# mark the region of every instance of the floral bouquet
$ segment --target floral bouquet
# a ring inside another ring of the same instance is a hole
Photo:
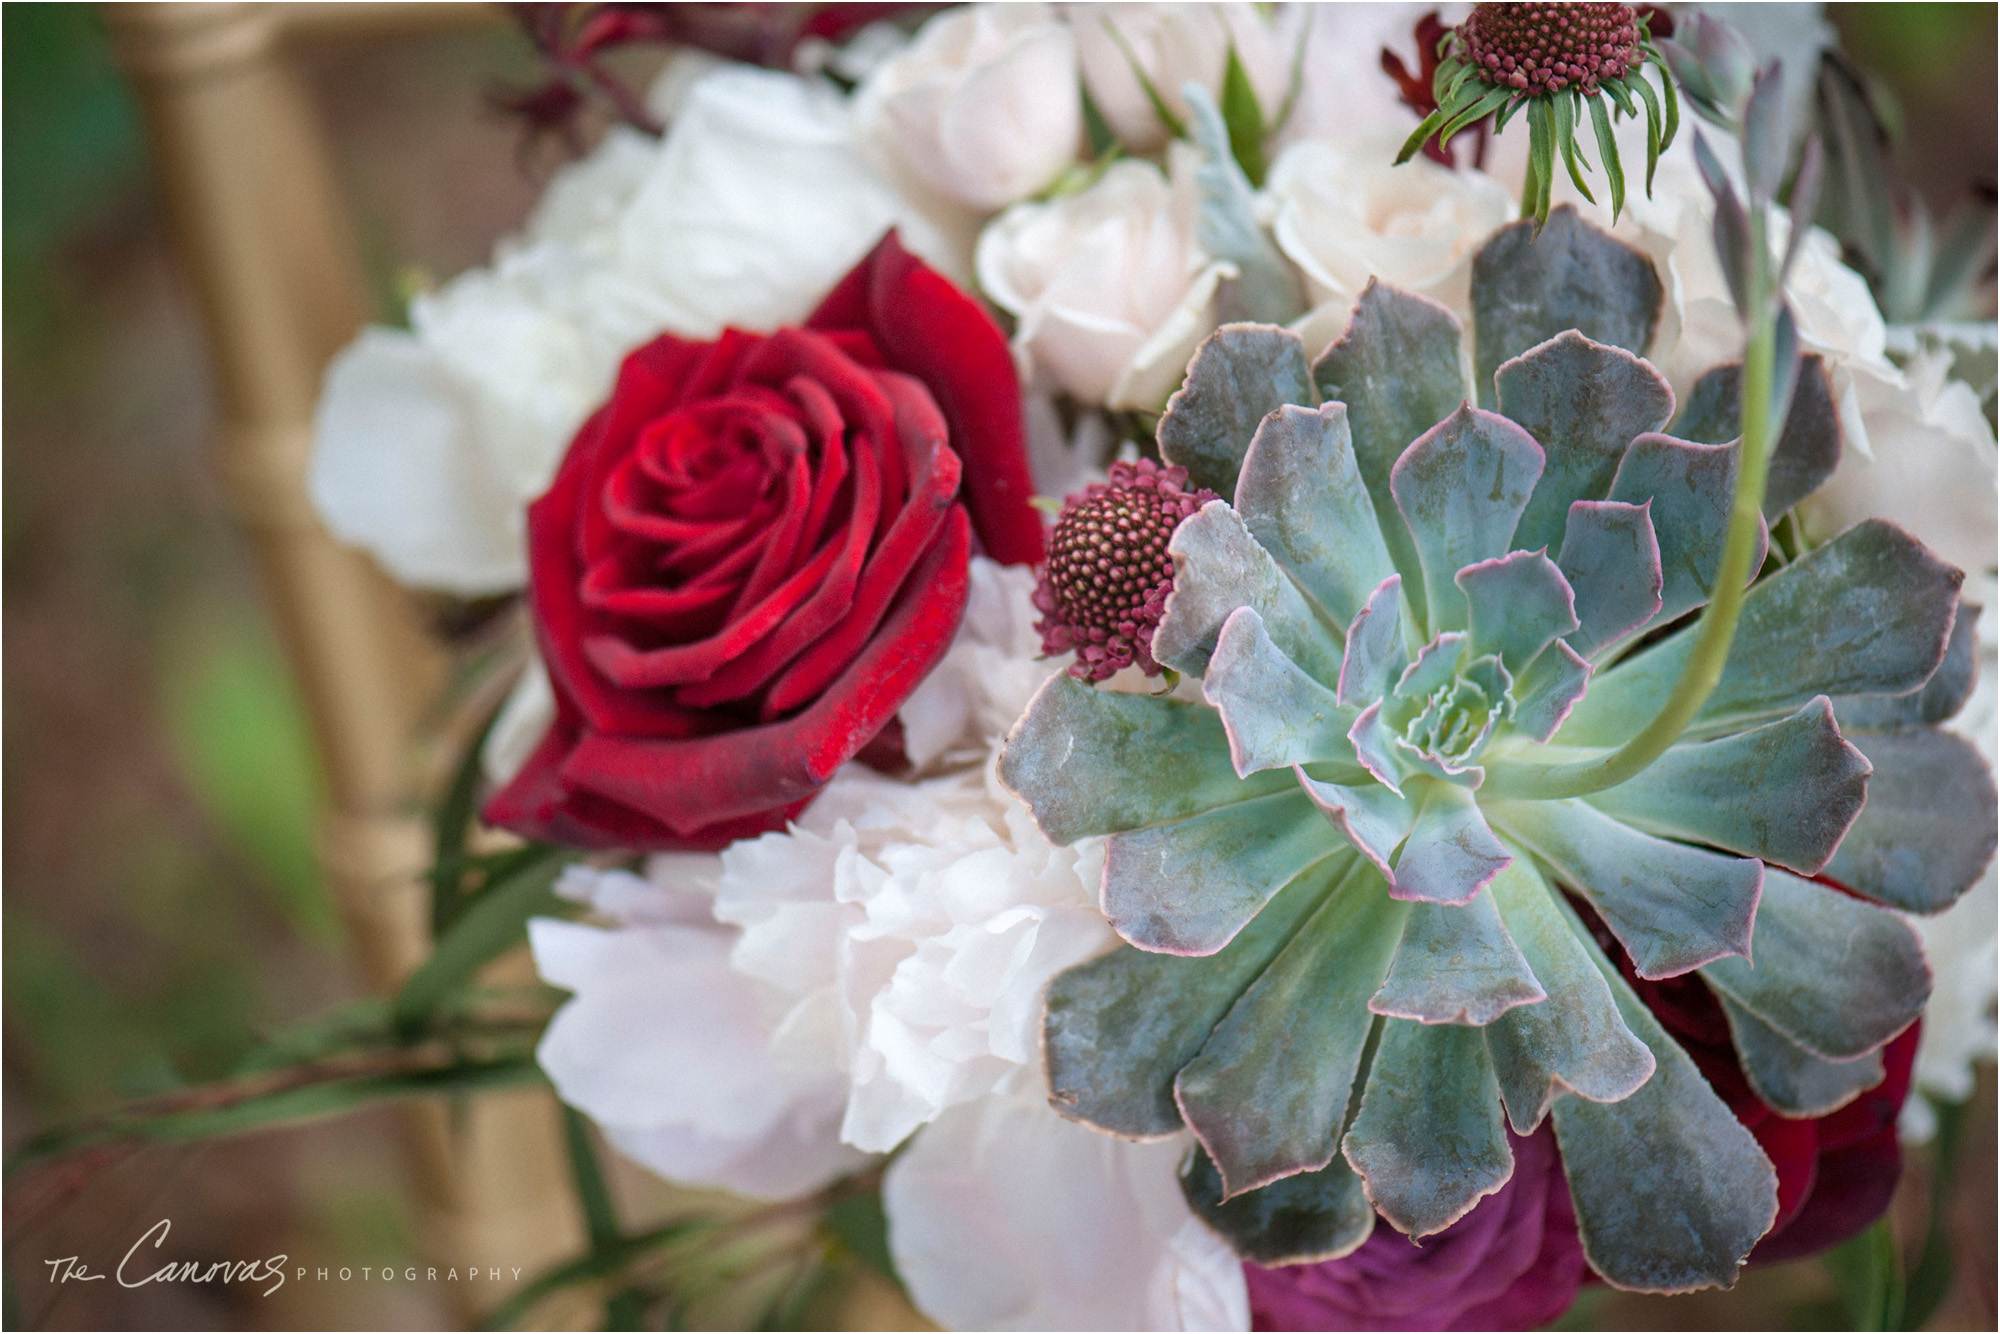
[[[1717,20],[1613,4],[1476,6],[1455,27],[1398,6],[1014,5],[889,14],[855,7],[541,7],[529,22],[555,76],[514,103],[547,127],[595,100],[622,123],[555,177],[521,238],[351,345],[327,376],[311,480],[326,523],[412,586],[521,610],[485,669],[516,676],[440,810],[433,957],[390,1007],[405,1042],[477,1012],[473,973],[525,933],[558,1005],[531,1021],[539,1070],[618,1152],[664,1177],[769,1203],[637,1234],[611,1212],[581,1119],[571,1127],[595,1250],[518,1298],[506,1319],[566,1283],[600,1283],[614,1319],[689,1319],[688,1274],[729,1273],[773,1323],[806,1319],[821,1279],[849,1258],[892,1275],[924,1316],[951,1328],[1528,1329],[1561,1316],[1586,1282],[1657,1294],[1733,1285],[1744,1265],[1819,1253],[1875,1225],[1898,1179],[1897,1129],[1924,1131],[1912,1079],[1949,1099],[1991,1031],[1992,899],[1992,411],[1968,380],[1982,340],[1950,286],[1892,340],[1870,287],[1815,218],[1825,181],[1866,202],[1858,150],[1811,131],[1817,47],[1802,34],[1768,63]],[[607,50],[651,38],[688,43],[643,93],[608,73]]]

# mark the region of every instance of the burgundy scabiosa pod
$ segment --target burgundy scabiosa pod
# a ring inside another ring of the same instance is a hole
[[[1204,487],[1189,488],[1185,468],[1142,460],[1113,462],[1107,483],[1092,483],[1081,493],[1069,496],[1050,536],[1048,558],[1033,596],[1045,653],[1075,652],[1070,675],[1099,682],[1135,663],[1149,677],[1163,674],[1152,653],[1152,639],[1172,587],[1173,564],[1166,547],[1176,527],[1217,495]]]

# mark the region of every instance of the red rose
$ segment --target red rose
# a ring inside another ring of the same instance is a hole
[[[530,606],[557,702],[557,719],[520,773],[486,807],[487,822],[561,844],[649,849],[702,848],[781,827],[882,730],[947,647],[964,610],[972,538],[1005,564],[1039,561],[1043,542],[1023,446],[1018,385],[1004,337],[974,301],[902,249],[892,233],[836,287],[804,327],[761,336],[730,330],[711,343],[664,336],[627,356],[611,397],[579,431],[548,492],[529,508]]]

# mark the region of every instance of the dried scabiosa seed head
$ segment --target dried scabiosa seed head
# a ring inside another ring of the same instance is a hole
[[[1050,537],[1048,558],[1034,595],[1045,653],[1076,652],[1070,675],[1098,682],[1135,663],[1150,677],[1163,673],[1151,652],[1152,637],[1173,584],[1173,562],[1166,547],[1176,527],[1217,494],[1204,488],[1188,488],[1186,469],[1143,460],[1113,463],[1107,484],[1093,484],[1068,498]]]
[[[1573,84],[1594,92],[1602,81],[1621,78],[1642,61],[1636,12],[1630,5],[1607,3],[1540,4],[1488,3],[1477,5],[1457,32],[1475,76],[1487,83],[1533,93],[1559,91]]]

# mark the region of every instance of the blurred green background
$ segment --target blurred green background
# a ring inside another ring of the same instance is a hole
[[[339,928],[317,881],[312,842],[315,764],[301,712],[263,616],[246,556],[203,461],[214,410],[195,312],[168,249],[133,100],[109,57],[100,17],[92,6],[7,4],[0,14],[4,77],[4,634],[4,1132],[10,1145],[55,1117],[226,1072],[263,1030],[348,994]],[[171,1211],[177,1251],[221,1256],[271,1254],[275,1237],[298,1263],[371,1264],[410,1258],[414,1228],[399,1190],[388,1122],[372,1116],[199,1148],[151,1150],[108,1171],[78,1200],[8,1219],[9,1327],[271,1328],[304,1325],[415,1327],[447,1320],[438,1295],[356,1284],[294,1287],[267,1301],[238,1286],[49,1288],[41,1262],[138,1233]],[[489,89],[529,72],[526,46],[506,27],[452,36],[340,45],[310,56],[309,69],[384,303],[414,273],[448,275],[485,259],[495,238],[518,226],[538,190],[513,128],[486,110]],[[1886,79],[1902,104],[1911,176],[1941,212],[1995,171],[1995,5],[1834,5],[1848,50]],[[1613,1297],[1581,1307],[1575,1319],[1627,1328],[1814,1327],[1835,1293],[1822,1267],[1810,1263],[1752,1275],[1738,1294],[1671,1300]],[[1934,1328],[1994,1327],[1992,1080],[1986,1079],[1967,1126],[1971,1150],[1949,1201],[1960,1235],[1960,1280]],[[1928,1190],[1920,1155],[1897,1217],[1919,1225]]]

